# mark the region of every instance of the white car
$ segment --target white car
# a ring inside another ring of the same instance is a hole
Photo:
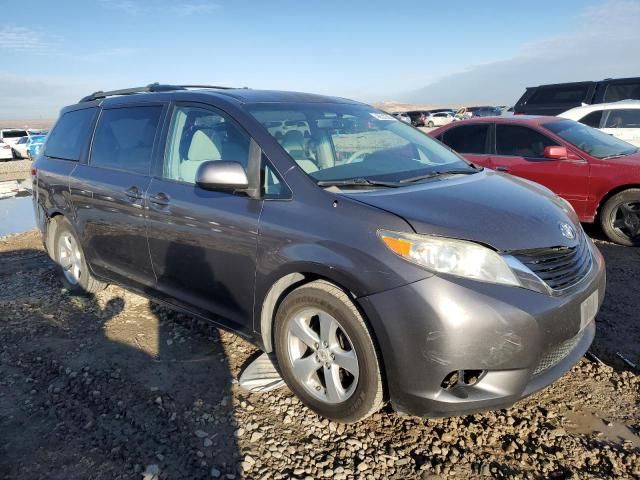
[[[562,113],[557,116],[577,121],[584,124],[601,130],[606,133],[610,134],[635,146],[640,147],[640,100],[625,100],[612,103],[608,103],[588,105],[574,108]]]
[[[453,112],[437,112],[429,115],[425,120],[425,127],[437,127],[445,125],[457,120],[457,118]]]
[[[17,158],[24,159],[28,158],[28,150],[27,152],[29,138],[31,138],[27,136],[18,139],[16,143],[12,147],[14,157]]]
[[[0,161],[12,160],[13,158],[12,147],[8,144],[0,141]]]
[[[8,129],[0,129],[0,142],[3,142],[12,146],[16,144],[19,139],[23,137],[27,137],[28,135],[27,131],[24,129],[6,128]]]
[[[404,122],[405,123],[411,124],[411,118],[404,112],[393,112],[390,114],[399,120]]]

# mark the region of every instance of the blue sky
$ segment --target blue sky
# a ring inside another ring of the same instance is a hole
[[[212,83],[329,93],[368,101],[402,99],[435,103],[441,101],[490,101],[513,103],[526,86],[538,80],[534,61],[543,57],[555,57],[560,44],[565,49],[572,45],[584,54],[589,41],[608,41],[619,35],[607,29],[607,22],[623,22],[628,28],[623,41],[637,40],[625,55],[615,51],[599,71],[597,58],[584,74],[612,77],[636,67],[638,59],[628,65],[638,40],[639,2],[630,0],[588,1],[565,0],[527,2],[501,1],[343,1],[108,0],[58,1],[30,0],[28,13],[19,1],[4,4],[0,18],[0,118],[52,117],[60,107],[93,90],[125,87],[158,81],[169,83]],[[484,76],[497,64],[506,87],[496,89],[488,99],[472,80],[477,73]],[[550,83],[560,77],[583,74],[584,61],[542,74]],[[598,40],[588,33],[602,29]],[[455,79],[466,87],[456,91]],[[517,63],[529,59],[528,69]]]

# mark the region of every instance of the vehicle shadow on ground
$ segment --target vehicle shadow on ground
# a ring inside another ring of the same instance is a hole
[[[141,478],[146,471],[146,478],[209,478],[238,473],[239,456],[231,392],[232,379],[226,354],[216,328],[186,315],[178,314],[113,286],[95,296],[77,297],[63,291],[49,260],[38,250],[0,253],[0,265],[7,265],[6,274],[12,275],[11,290],[0,292],[0,430],[0,478]],[[50,469],[51,463],[60,466],[54,473]]]
[[[635,370],[616,355],[617,352],[637,365],[640,364],[640,345],[637,341],[640,336],[640,324],[637,320],[640,316],[640,305],[637,301],[640,297],[640,283],[637,278],[637,273],[640,268],[640,248],[622,246],[607,241],[600,228],[590,224],[585,229],[605,258],[607,275],[607,289],[604,301],[596,318],[597,329],[595,338],[591,350],[599,358],[619,372]]]

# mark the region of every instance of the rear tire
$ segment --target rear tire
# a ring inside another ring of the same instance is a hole
[[[106,284],[96,279],[91,273],[86,262],[84,254],[80,243],[69,221],[63,217],[58,217],[57,223],[55,228],[48,231],[53,230],[54,237],[52,242],[53,248],[51,255],[58,266],[60,276],[65,288],[75,294],[94,294],[104,289]]]
[[[379,410],[383,404],[383,385],[380,356],[367,325],[357,309],[345,292],[327,281],[319,280],[304,285],[292,291],[282,302],[277,311],[275,321],[275,347],[279,368],[286,383],[304,404],[321,416],[345,423],[357,422]]]
[[[618,193],[611,197],[604,205],[600,213],[600,223],[603,231],[610,240],[616,243],[627,246],[640,246],[640,189],[633,188]]]
[[[428,121],[426,126],[430,128],[434,127],[434,123],[432,121]]]

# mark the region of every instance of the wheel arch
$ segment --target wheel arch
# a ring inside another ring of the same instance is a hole
[[[640,183],[633,183],[631,184],[627,184],[615,187],[603,195],[599,201],[596,209],[596,213],[595,218],[599,219],[602,208],[610,198],[617,194],[630,189],[640,189]]]

